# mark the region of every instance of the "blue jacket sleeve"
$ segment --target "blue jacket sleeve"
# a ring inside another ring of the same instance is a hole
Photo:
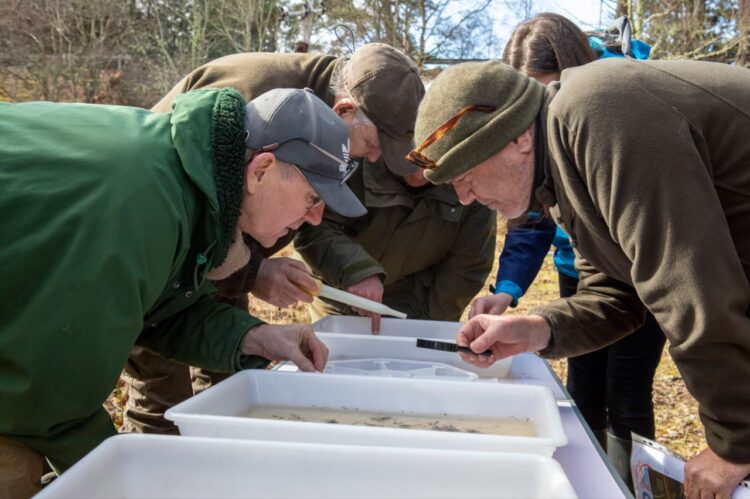
[[[495,293],[505,292],[514,297],[511,306],[516,306],[519,300],[526,292],[537,275],[548,252],[556,232],[556,226],[553,220],[543,217],[536,213],[529,213],[528,221],[509,230],[506,237],[502,253],[499,258],[499,268],[496,281]]]

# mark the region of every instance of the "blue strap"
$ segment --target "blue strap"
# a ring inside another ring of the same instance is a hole
[[[599,59],[618,57],[624,57],[622,53],[616,51],[610,50],[602,39],[596,36],[588,36],[589,45],[596,54]],[[651,46],[639,40],[631,40],[631,52],[634,59],[645,60],[649,58],[651,49]]]

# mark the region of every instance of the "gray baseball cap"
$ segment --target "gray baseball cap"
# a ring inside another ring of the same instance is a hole
[[[274,89],[259,96],[247,104],[245,113],[246,147],[254,151],[270,151],[280,160],[297,166],[315,191],[331,210],[347,217],[359,217],[366,213],[366,209],[345,182],[357,167],[357,163],[350,160],[348,152],[348,128],[333,111],[309,89]]]

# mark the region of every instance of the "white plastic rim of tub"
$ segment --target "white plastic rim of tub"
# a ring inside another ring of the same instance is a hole
[[[212,439],[189,437],[129,434],[110,437],[35,497],[39,499],[94,497],[106,499],[197,498],[388,498],[397,497],[422,498],[542,498],[565,499],[577,497],[559,463],[541,456],[461,451],[448,451]]]

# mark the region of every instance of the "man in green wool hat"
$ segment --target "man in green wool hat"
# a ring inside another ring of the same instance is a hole
[[[192,91],[176,98],[172,113],[155,113],[135,108],[37,102],[0,105],[0,178],[5,189],[0,204],[1,274],[0,369],[0,497],[27,497],[37,491],[45,457],[56,470],[62,472],[116,430],[102,405],[116,382],[131,349],[136,343],[167,358],[225,372],[266,366],[269,360],[291,359],[304,371],[323,371],[328,353],[309,325],[270,326],[236,308],[215,302],[213,281],[225,278],[251,258],[241,236],[244,232],[267,247],[303,223],[319,224],[325,206],[349,216],[360,216],[366,211],[344,182],[352,167],[345,155],[347,128],[331,109],[309,91],[281,89],[265,93],[247,104],[234,89]]]
[[[564,71],[560,80],[546,87],[498,62],[466,63],[447,70],[436,79],[420,106],[415,131],[416,147],[409,156],[433,183],[452,183],[463,204],[477,200],[512,219],[530,210],[547,212],[568,233],[577,252],[576,269],[582,274],[577,294],[532,311],[530,315],[477,315],[458,332],[457,342],[476,352],[491,351],[490,358],[464,354],[464,359],[482,367],[509,355],[532,350],[550,358],[576,356],[609,344],[637,329],[644,318],[644,304],[654,315],[670,341],[670,353],[697,401],[709,448],[692,458],[686,465],[685,484],[688,497],[726,497],[750,471],[750,305],[750,70],[717,63],[608,59]]]

